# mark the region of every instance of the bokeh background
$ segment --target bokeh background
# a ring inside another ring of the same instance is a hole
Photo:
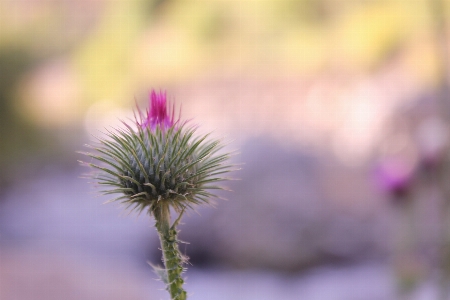
[[[402,212],[387,191],[376,184],[374,171],[381,162],[394,160],[407,175],[418,168],[427,153],[433,162],[439,158],[448,140],[448,49],[447,20],[450,15],[450,2],[443,0],[260,0],[236,1],[214,0],[0,0],[0,299],[168,299],[163,285],[146,262],[160,263],[157,237],[151,218],[126,213],[118,204],[102,205],[106,200],[81,175],[87,171],[76,162],[87,158],[77,153],[106,127],[119,125],[118,118],[130,117],[136,101],[145,107],[149,89],[164,89],[182,110],[182,116],[201,125],[200,130],[231,140],[228,150],[240,150],[233,160],[244,165],[233,176],[240,179],[227,184],[234,192],[222,194],[229,201],[219,201],[216,208],[203,207],[185,217],[181,228],[182,250],[191,258],[186,287],[191,299],[396,299],[397,291],[395,264],[391,263],[399,238],[396,234]],[[433,299],[437,295],[440,212],[443,197],[435,176],[427,173],[414,181],[416,253],[406,264],[407,278],[419,278],[411,299]]]

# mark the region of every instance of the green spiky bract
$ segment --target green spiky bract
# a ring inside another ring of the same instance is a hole
[[[224,189],[215,182],[227,180],[223,175],[232,170],[233,166],[228,163],[230,153],[220,154],[223,145],[221,141],[208,139],[209,135],[199,137],[195,136],[197,126],[189,126],[185,123],[176,123],[168,128],[161,126],[154,128],[143,126],[136,120],[136,129],[123,122],[124,126],[113,130],[107,130],[105,138],[97,138],[97,144],[90,147],[95,151],[82,153],[94,159],[89,163],[83,163],[98,170],[92,176],[99,185],[107,187],[103,194],[118,194],[120,196],[110,201],[119,201],[127,206],[140,212],[147,210],[156,220],[155,225],[160,237],[165,269],[155,268],[158,273],[166,284],[172,300],[183,300],[187,298],[186,291],[182,288],[184,282],[182,275],[187,258],[181,254],[178,248],[177,227],[183,212],[187,209],[203,203],[210,203],[211,198],[217,197],[211,190]],[[179,214],[177,219],[171,226],[170,207]]]

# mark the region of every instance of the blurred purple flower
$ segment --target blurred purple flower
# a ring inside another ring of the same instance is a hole
[[[391,194],[396,197],[400,197],[405,196],[408,192],[412,184],[414,172],[414,166],[400,159],[390,158],[392,159],[387,159],[381,162],[376,166],[374,174],[376,184],[379,189],[383,191]]]
[[[170,108],[167,107],[166,92],[155,92],[155,90],[152,90],[149,96],[149,109],[147,109],[146,114],[142,116],[140,111],[141,121],[140,126],[144,128],[147,127],[154,131],[158,125],[162,130],[172,127],[174,124],[174,107]]]

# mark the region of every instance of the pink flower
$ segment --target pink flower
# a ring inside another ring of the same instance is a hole
[[[150,108],[146,110],[146,115],[141,116],[141,121],[140,126],[143,128],[147,127],[154,131],[158,126],[163,130],[172,127],[176,123],[174,120],[174,107],[170,108],[167,107],[166,92],[155,92],[155,90],[152,90],[149,96]]]
[[[397,197],[406,195],[411,187],[413,181],[414,173],[414,166],[400,159],[390,158],[392,159],[387,159],[378,164],[375,170],[375,180],[377,185],[379,189],[383,191],[388,192]]]

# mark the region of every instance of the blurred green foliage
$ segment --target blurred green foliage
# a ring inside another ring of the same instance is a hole
[[[122,91],[129,85],[130,62],[135,42],[139,35],[144,29],[145,22],[149,12],[146,5],[149,1],[138,0],[136,1],[111,1],[104,11],[96,26],[74,50],[74,61],[80,75],[80,79],[88,99],[115,99],[118,95],[122,95]]]
[[[0,64],[1,68],[0,77],[0,142],[0,169],[4,170],[3,166],[11,160],[16,160],[21,152],[25,149],[31,148],[35,143],[33,136],[33,129],[17,116],[14,112],[14,107],[13,103],[15,87],[23,74],[29,67],[32,62],[31,56],[22,49],[8,48],[0,48]]]
[[[28,120],[23,118],[18,111],[16,100],[21,81],[25,75],[36,63],[35,58],[25,48],[15,47],[4,47],[0,49],[0,64],[1,68],[0,77],[0,184],[0,190],[15,180],[26,177],[34,173],[35,163],[42,158],[44,153],[51,156],[57,149],[55,146],[55,138],[47,132],[39,129]]]

